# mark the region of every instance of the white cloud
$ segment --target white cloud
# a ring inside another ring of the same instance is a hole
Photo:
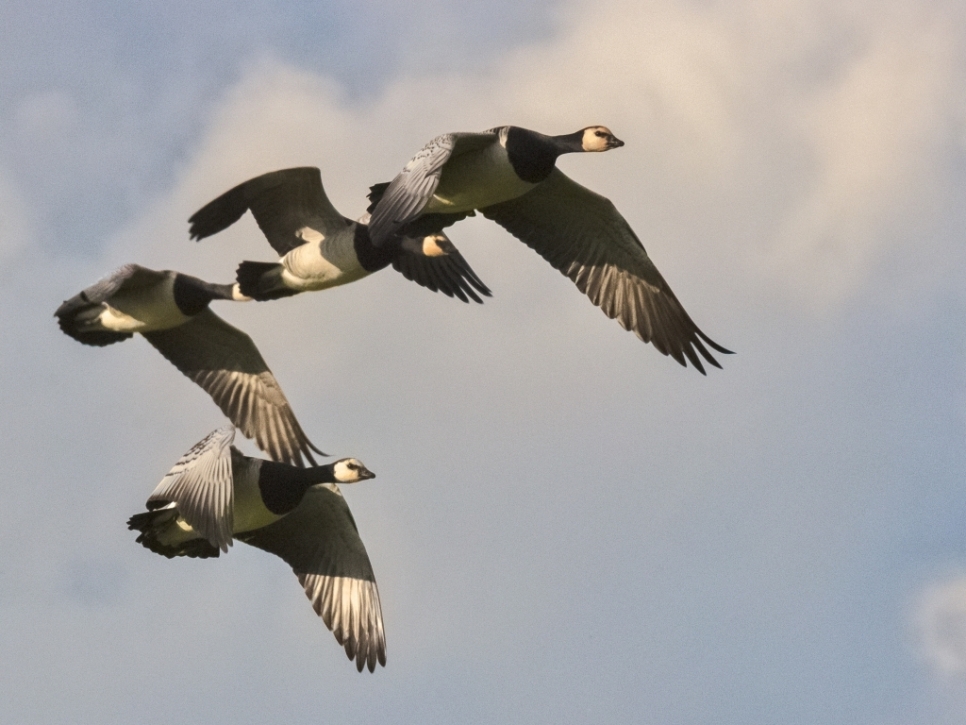
[[[914,230],[917,220],[932,210],[929,201],[943,180],[947,167],[942,155],[954,151],[952,113],[962,101],[959,41],[948,25],[910,5],[894,7],[871,27],[857,26],[850,17],[851,52],[828,79],[814,88],[804,88],[794,103],[801,138],[809,145],[811,160],[806,187],[787,212],[769,259],[777,273],[786,274],[799,270],[812,279],[824,279],[830,298],[843,298],[862,282],[879,255],[891,252]]]
[[[921,596],[916,611],[916,624],[920,654],[934,673],[945,680],[966,681],[966,576],[959,575],[928,587]]]

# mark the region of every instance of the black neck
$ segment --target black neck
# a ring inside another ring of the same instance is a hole
[[[174,301],[181,312],[188,316],[196,315],[206,309],[212,299],[233,299],[233,285],[213,284],[188,275],[178,273],[175,276],[173,288]]]
[[[549,136],[523,128],[512,126],[507,131],[506,151],[511,164],[518,177],[530,183],[538,183],[546,179],[554,168],[556,160],[561,154],[582,151],[582,132],[560,136]]]
[[[321,483],[335,483],[334,464],[304,468],[263,460],[260,467],[258,484],[262,500],[268,510],[277,515],[285,515],[299,505],[309,487]]]
[[[354,250],[361,266],[368,272],[374,272],[382,269],[389,265],[395,253],[394,245],[388,244],[378,247],[373,244],[370,238],[368,224],[354,223]]]
[[[584,129],[573,133],[550,137],[555,145],[559,150],[559,154],[578,152],[583,152]]]

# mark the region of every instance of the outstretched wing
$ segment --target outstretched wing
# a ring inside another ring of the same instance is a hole
[[[199,314],[183,325],[165,330],[143,333],[144,337],[166,358],[187,376],[208,392],[225,415],[275,461],[303,466],[302,456],[315,465],[311,450],[326,456],[309,441],[298,422],[284,394],[260,353],[248,335],[225,322],[209,309]]]
[[[361,672],[364,666],[373,672],[377,662],[384,666],[386,661],[386,648],[380,600],[371,564],[346,502],[335,486],[315,486],[308,491],[299,505],[293,512],[264,528],[239,533],[237,538],[251,545],[279,556],[292,567],[316,611]]]
[[[476,292],[488,297],[492,294],[489,289],[476,274],[454,244],[442,233],[427,235],[429,239],[423,246],[423,254],[414,253],[403,248],[393,259],[391,266],[405,277],[435,292],[438,291],[450,297],[455,297],[466,303],[471,299],[478,303],[483,301]],[[427,246],[431,250],[426,254]]]
[[[482,148],[498,139],[497,133],[489,131],[480,133],[468,133],[464,132],[444,134],[433,139],[410,160],[403,169],[389,184],[371,211],[370,234],[375,245],[380,247],[403,226],[420,216],[438,186],[443,167],[451,157]],[[416,232],[407,229],[407,234],[413,236]],[[370,191],[376,193],[376,186]]]
[[[213,546],[226,552],[232,543],[233,521],[233,480],[231,450],[235,427],[228,425],[214,431],[184,454],[162,480],[147,501],[147,509],[154,510],[175,502],[179,514],[187,523]]]
[[[480,210],[484,216],[495,221],[532,248],[557,269],[570,278],[606,315],[685,366],[688,360],[703,375],[704,369],[698,353],[711,365],[721,368],[704,344],[725,355],[731,353],[707,337],[691,319],[649,257],[635,233],[609,200],[572,181],[556,168],[546,180],[524,195]]]
[[[475,216],[475,209],[454,213],[436,213],[424,214],[400,226],[397,231],[401,235],[417,238],[436,233],[440,233],[447,227],[470,216]],[[368,224],[372,213],[381,200],[389,186],[391,182],[383,182],[371,186],[367,197],[370,201],[365,219],[364,223]]]
[[[315,167],[298,167],[266,173],[240,184],[209,203],[189,218],[191,239],[200,240],[223,230],[239,219],[249,209],[272,247],[282,256],[292,249],[345,228],[350,222],[337,212],[325,194],[319,169]]]

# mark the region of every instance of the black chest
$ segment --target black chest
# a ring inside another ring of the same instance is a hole
[[[174,301],[180,312],[187,316],[195,316],[207,308],[212,298],[211,292],[198,284],[199,281],[185,275],[177,274],[173,284],[173,293]]]
[[[393,244],[388,244],[378,247],[372,243],[368,230],[368,226],[363,224],[356,224],[354,232],[354,251],[361,266],[368,272],[374,272],[382,269],[389,265],[394,255]]]
[[[307,489],[312,483],[307,471],[271,461],[262,461],[259,470],[258,486],[263,503],[270,512],[277,515],[284,515],[295,509],[301,501]]]
[[[506,147],[507,155],[515,173],[521,180],[531,183],[539,183],[546,179],[553,169],[560,152],[553,144],[552,139],[522,128],[511,126],[507,131]]]

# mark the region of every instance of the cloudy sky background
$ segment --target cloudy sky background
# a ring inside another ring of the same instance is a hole
[[[0,4],[0,403],[5,479],[0,492],[0,690],[6,720],[21,723],[231,722],[567,723],[966,723],[966,287],[966,8],[957,2],[595,0],[440,3],[111,2],[59,0]],[[565,157],[561,169],[616,202],[698,325],[736,353],[705,378],[666,359],[606,318],[536,255],[485,219],[460,223],[451,236],[496,295],[479,307],[431,294],[389,270],[344,288],[266,304],[220,304],[215,311],[253,335],[313,440],[328,452],[360,457],[379,477],[346,492],[378,576],[387,630],[389,667],[359,676],[313,613],[286,564],[241,544],[217,561],[167,561],[138,546],[124,524],[182,452],[224,420],[209,399],[139,338],[108,349],[84,348],[60,333],[50,315],[60,302],[125,261],[228,281],[240,259],[274,259],[251,219],[200,245],[188,241],[186,218],[209,199],[252,175],[292,165],[319,165],[332,202],[349,217],[363,212],[368,184],[389,179],[426,140],[443,131],[484,129],[505,122],[561,134],[598,122],[628,143],[613,154]]]

